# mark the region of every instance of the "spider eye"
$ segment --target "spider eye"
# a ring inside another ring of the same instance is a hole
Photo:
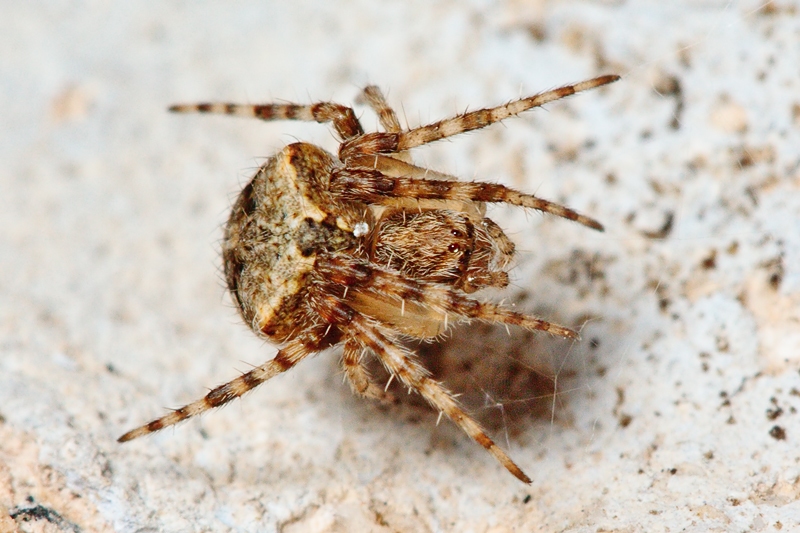
[[[463,238],[464,236],[464,235],[461,231],[454,229],[451,230],[451,235],[452,235],[457,238]]]
[[[450,244],[448,247],[448,251],[452,253],[456,253],[456,252],[460,251],[460,246],[457,244]]]

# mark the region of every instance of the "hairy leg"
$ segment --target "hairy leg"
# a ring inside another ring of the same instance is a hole
[[[191,417],[201,414],[206,411],[223,405],[239,397],[280,373],[285,372],[307,356],[318,351],[305,345],[300,338],[289,343],[277,353],[273,359],[262,365],[257,367],[227,383],[214,389],[201,399],[189,404],[147,424],[130,431],[119,437],[118,442],[126,442],[176,424]]]
[[[332,122],[334,127],[343,141],[362,135],[364,131],[352,108],[329,102],[321,102],[309,105],[287,103],[261,104],[256,105],[227,103],[204,103],[172,105],[170,111],[180,113],[203,113],[224,114],[249,118],[256,118],[267,121],[282,120],[314,121],[320,123]]]
[[[525,111],[574,94],[608,84],[618,80],[620,76],[612,75],[598,77],[572,85],[565,86],[529,97],[510,102],[500,106],[468,112],[460,115],[401,133],[398,142],[398,150],[406,150],[465,132],[480,129]]]
[[[377,86],[371,85],[364,88],[362,95],[362,101],[367,103],[374,112],[378,115],[379,121],[385,132],[392,133],[400,133],[402,130],[396,114],[393,109],[389,106],[381,90]],[[392,154],[392,159],[409,163],[412,163],[411,155],[407,152],[399,152]]]
[[[567,338],[579,338],[578,334],[571,329],[520,313],[509,310],[496,304],[474,300],[463,295],[446,285],[417,281],[405,278],[395,272],[382,269],[377,265],[350,258],[330,257],[318,259],[318,272],[328,280],[333,283],[348,287],[348,292],[367,292],[390,303],[394,302],[396,306],[402,306],[405,301],[413,302],[424,308],[432,309],[441,314],[445,327],[449,316],[480,320],[485,322],[512,325],[531,330],[539,330]]]
[[[396,114],[393,109],[389,106],[381,90],[377,86],[371,85],[364,88],[363,93],[363,97],[366,102],[378,116],[381,125],[386,132],[398,133],[402,131]]]
[[[394,401],[392,395],[387,392],[372,381],[366,369],[363,365],[361,361],[365,348],[356,340],[351,338],[345,342],[342,359],[342,365],[353,392],[359,395],[383,401]]]
[[[422,395],[431,405],[449,418],[474,440],[488,451],[512,474],[525,483],[530,484],[531,480],[513,461],[504,451],[495,444],[474,419],[464,412],[450,393],[428,375],[427,371],[416,361],[416,357],[407,350],[397,345],[395,340],[383,333],[378,325],[357,314],[347,328],[348,333],[372,350],[390,373],[398,377],[406,386]]]
[[[352,169],[336,169],[332,174],[331,190],[340,195],[343,199],[379,205],[385,203],[393,205],[396,198],[464,201],[473,202],[504,203],[534,209],[574,221],[596,230],[603,231],[603,226],[595,220],[580,214],[569,208],[531,195],[519,192],[504,185],[480,182],[466,182],[422,179],[409,177],[390,177],[376,170]]]
[[[340,158],[345,161],[354,156],[379,153],[388,154],[407,151],[412,148],[470,131],[483,128],[525,111],[574,94],[608,84],[621,78],[616,75],[606,75],[572,85],[565,86],[529,97],[516,100],[500,106],[473,111],[403,132],[369,133],[344,143],[340,149]]]
[[[391,156],[382,154],[368,154],[353,157],[348,161],[351,167],[360,168],[368,170],[377,170],[386,176],[399,177],[410,177],[431,180],[440,180],[457,181],[458,177],[415,165],[406,161],[402,161],[395,158],[395,153]]]

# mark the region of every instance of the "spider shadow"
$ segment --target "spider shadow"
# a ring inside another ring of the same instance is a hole
[[[519,440],[534,426],[555,423],[568,425],[570,417],[567,406],[577,373],[572,341],[519,329],[508,330],[502,326],[478,323],[455,325],[446,337],[430,342],[414,342],[407,345],[419,358],[421,364],[431,372],[433,378],[456,395],[467,413],[477,420],[489,433]],[[428,423],[439,415],[417,394],[408,394],[406,388],[395,379],[388,389],[397,400],[399,407],[379,403],[381,409],[397,409],[402,417],[410,421]],[[367,367],[377,383],[386,383],[390,376],[374,358]]]

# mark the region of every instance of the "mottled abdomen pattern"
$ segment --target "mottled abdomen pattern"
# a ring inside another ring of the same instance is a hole
[[[239,306],[242,317],[255,331],[279,342],[286,341],[291,334],[316,320],[302,303],[308,299],[308,284],[319,252],[333,252],[354,248],[357,241],[347,226],[356,222],[353,210],[338,208],[350,216],[336,217],[331,212],[332,203],[327,193],[330,172],[336,162],[332,155],[317,147],[306,143],[296,143],[288,146],[267,161],[240,193],[229,218],[222,247],[225,274],[228,287]]]

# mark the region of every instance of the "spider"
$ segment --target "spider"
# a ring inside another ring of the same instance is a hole
[[[438,140],[485,127],[532,108],[619,80],[619,75],[606,75],[518,100],[497,107],[468,112],[424,126],[403,130],[380,90],[372,85],[363,90],[363,100],[377,113],[383,132],[365,133],[352,108],[328,102],[305,105],[282,103],[256,105],[209,103],[171,106],[171,112],[217,113],[270,120],[298,120],[331,123],[341,141],[337,156],[309,143],[292,143],[266,161],[237,197],[225,229],[222,250],[226,283],[243,319],[256,334],[280,346],[274,358],[210,392],[205,397],[122,435],[118,440],[124,442],[152,433],[232,401],[322,349],[343,345],[341,361],[345,377],[356,394],[377,399],[391,399],[386,390],[373,382],[361,359],[370,351],[402,385],[422,395],[442,415],[449,418],[523,483],[532,481],[460,406],[451,393],[432,377],[402,339],[435,340],[456,320],[477,320],[543,331],[573,340],[579,335],[571,329],[466,296],[483,288],[508,286],[508,268],[515,246],[496,223],[484,216],[486,202],[510,204],[554,214],[602,232],[601,224],[568,208],[498,184],[458,181],[453,177],[414,165],[406,151]]]

